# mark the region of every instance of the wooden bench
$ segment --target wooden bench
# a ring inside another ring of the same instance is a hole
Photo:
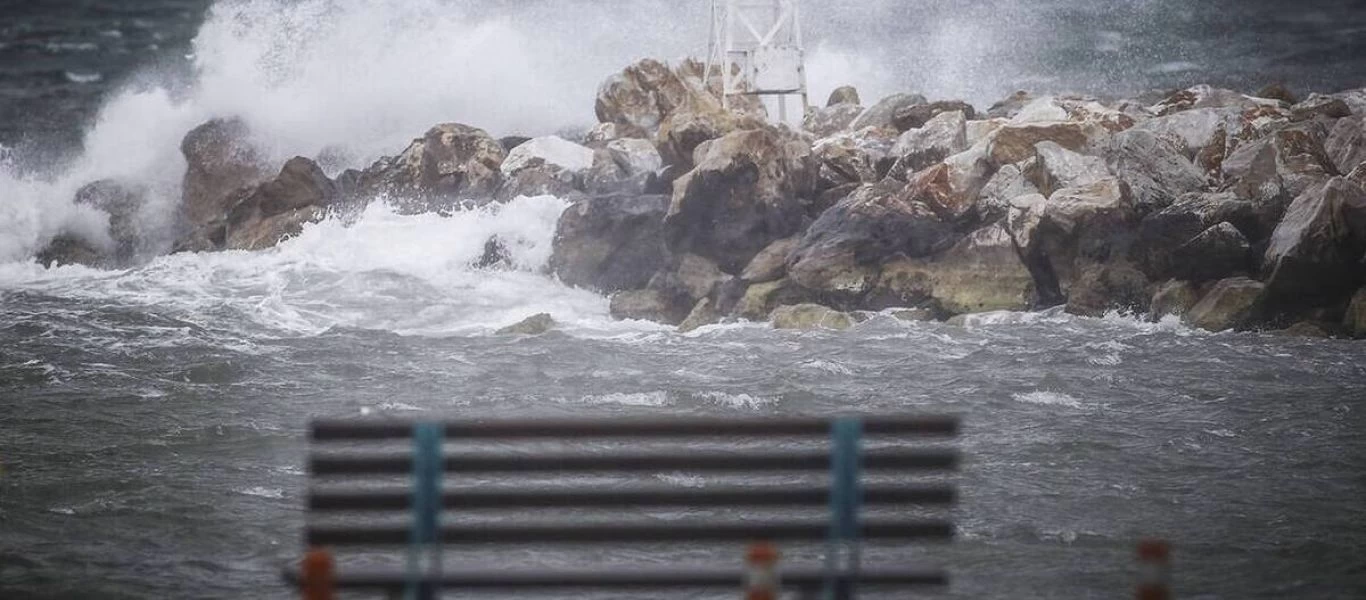
[[[942,570],[895,564],[865,567],[863,540],[905,542],[952,539],[955,527],[942,513],[956,501],[956,487],[943,477],[959,465],[957,450],[942,443],[958,434],[957,418],[930,416],[883,416],[875,417],[734,419],[703,418],[414,422],[394,420],[319,420],[311,425],[310,485],[303,566],[287,568],[286,577],[311,600],[331,598],[335,590],[367,590],[430,599],[440,590],[606,588],[669,589],[759,586],[774,583],[735,553],[730,565],[602,568],[600,560],[583,569],[490,568],[463,562],[454,567],[441,558],[442,549],[509,547],[535,552],[562,544],[581,544],[602,550],[569,554],[592,559],[623,544],[718,545],[735,545],[808,544],[814,546],[812,565],[777,564],[779,585],[809,594],[823,591],[826,598],[851,598],[857,586],[943,586],[949,578]],[[676,472],[731,480],[683,486],[666,482]],[[693,509],[684,517],[630,516],[630,510]],[[715,514],[744,509],[739,518],[718,518]],[[525,480],[552,477],[550,485]],[[803,511],[816,517],[792,517]]]

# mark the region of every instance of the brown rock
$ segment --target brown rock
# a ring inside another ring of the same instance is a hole
[[[1299,101],[1295,94],[1291,91],[1282,83],[1272,83],[1260,89],[1255,95],[1256,97],[1277,100],[1285,103],[1289,105],[1297,104]]]
[[[1325,143],[1325,151],[1340,173],[1349,173],[1366,162],[1366,114],[1358,116],[1345,118],[1336,121]]]
[[[903,106],[894,113],[893,120],[893,125],[899,132],[923,127],[932,119],[941,114],[951,112],[962,112],[966,120],[972,120],[976,118],[976,111],[973,106],[961,101],[942,101],[925,104],[918,104]]]
[[[856,88],[852,86],[843,86],[834,90],[830,95],[826,107],[833,107],[839,105],[861,105],[860,97]]]
[[[671,251],[679,255],[691,252],[713,260],[727,273],[737,274],[763,249],[774,241],[792,236],[801,228],[803,216],[803,199],[812,196],[814,177],[809,148],[805,142],[768,129],[733,132],[709,145],[706,155],[698,167],[675,181],[673,199],[665,221],[666,242]]]
[[[1279,101],[1253,98],[1231,90],[1212,87],[1208,85],[1198,85],[1174,93],[1166,99],[1150,108],[1155,115],[1164,116],[1194,109],[1209,108],[1237,108],[1242,109],[1260,106],[1269,103],[1273,105],[1279,104]]]
[[[759,253],[746,267],[741,275],[741,279],[752,284],[778,280],[786,276],[786,265],[788,258],[798,245],[800,238],[796,236],[775,241]]]
[[[496,333],[499,335],[541,335],[554,329],[558,324],[549,313],[541,313],[527,318],[515,324],[499,329]]]
[[[1170,274],[1176,278],[1189,281],[1200,282],[1219,279],[1236,274],[1249,272],[1249,258],[1252,250],[1249,242],[1235,226],[1225,220],[1213,226],[1173,250]]]
[[[1291,107],[1291,120],[1297,122],[1321,117],[1331,119],[1338,119],[1352,115],[1352,109],[1343,99],[1319,94],[1312,94],[1307,99]]]
[[[1355,293],[1350,303],[1344,319],[1344,325],[1348,332],[1352,335],[1359,338],[1366,337],[1366,288],[1362,288]]]
[[[610,314],[615,318],[621,320],[647,320],[672,325],[681,324],[691,311],[691,305],[681,305],[677,298],[659,290],[647,288],[642,290],[623,291],[613,295],[610,301]]]
[[[876,279],[879,264],[899,252],[913,258],[928,256],[951,246],[957,240],[951,226],[940,220],[928,206],[908,199],[896,182],[889,180],[880,184],[864,186],[824,213],[808,230],[789,259],[788,273],[795,282],[814,291],[851,301],[868,291]]]
[[[417,212],[447,208],[463,200],[488,202],[502,183],[501,166],[507,154],[500,142],[483,130],[458,123],[448,123],[435,126],[398,156],[381,159],[362,173],[357,183],[358,193],[365,197],[386,196],[396,201],[407,210]]]
[[[1151,301],[1149,311],[1149,321],[1157,322],[1168,316],[1183,317],[1200,299],[1199,291],[1189,282],[1174,280],[1170,280],[1160,286]]]
[[[652,135],[669,115],[680,108],[687,106],[697,101],[699,97],[698,91],[691,88],[678,74],[663,63],[652,59],[645,59],[627,67],[622,72],[608,78],[599,88],[595,109],[599,122],[616,124],[622,127]],[[719,99],[714,103],[719,107]]]
[[[987,116],[991,118],[1002,118],[1007,119],[1014,118],[1020,111],[1025,106],[1034,100],[1033,96],[1026,91],[1017,91],[1011,96],[996,103],[988,109]]]
[[[689,314],[679,326],[679,331],[685,333],[693,331],[701,327],[714,324],[720,322],[722,316],[716,309],[712,301],[708,298],[700,299]]]
[[[1366,190],[1339,176],[1297,197],[1272,235],[1263,261],[1269,307],[1280,312],[1292,307],[1311,307],[1335,302],[1359,288],[1362,282],[1362,260],[1366,250]]]
[[[1051,141],[1068,150],[1082,151],[1090,142],[1086,129],[1081,123],[1069,122],[1043,124],[1014,124],[1006,125],[997,130],[991,139],[988,155],[993,164],[999,166],[1015,163],[1028,159],[1035,154],[1035,145],[1044,141]]]
[[[883,165],[896,159],[890,153],[896,139],[885,129],[867,128],[857,132],[834,135],[817,141],[812,148],[813,157],[819,162],[818,183],[824,188],[832,188],[851,183],[873,183],[881,179],[887,170]]]
[[[846,330],[854,326],[857,322],[853,315],[841,312],[816,304],[800,304],[792,306],[783,306],[776,309],[770,314],[770,321],[775,329],[806,330],[828,329],[833,330]]]
[[[1148,312],[1152,293],[1149,282],[1145,275],[1130,263],[1123,261],[1115,261],[1108,263],[1084,263],[1078,268],[1073,282],[1069,287],[1066,309],[1068,313],[1086,316],[1099,317],[1111,311],[1139,314]]]
[[[1021,262],[1004,224],[994,224],[971,233],[944,253],[925,259],[899,258],[883,265],[876,288],[870,296],[876,298],[875,306],[913,306],[930,302],[949,315],[1004,310],[1028,310],[1035,304],[1034,283],[1030,273]]]
[[[968,149],[966,134],[966,119],[963,112],[953,111],[940,113],[917,128],[906,130],[897,140],[891,151],[891,155],[897,159],[897,165],[893,169],[900,173],[913,173],[940,162],[953,155]]]
[[[322,218],[326,207],[333,203],[338,197],[336,186],[313,161],[299,156],[288,161],[277,176],[254,187],[241,190],[226,222],[224,246],[229,249],[258,250],[274,246],[284,239],[297,234],[305,224]]]
[[[779,306],[809,302],[814,295],[789,279],[783,279],[750,285],[734,308],[733,314],[738,317],[754,321],[763,321],[768,319],[770,313]]]
[[[1188,160],[1175,145],[1148,130],[1133,129],[1115,135],[1105,153],[1107,167],[1122,181],[1128,185],[1136,208],[1144,214],[1163,209],[1170,205],[1183,194],[1198,191],[1206,187],[1207,183],[1203,172]],[[1224,158],[1220,149],[1219,161]]]
[[[1129,255],[1143,271],[1153,279],[1159,280],[1172,277],[1191,265],[1179,265],[1174,252],[1207,230],[1222,222],[1229,222],[1247,240],[1263,240],[1271,230],[1263,230],[1252,202],[1240,199],[1232,193],[1185,194],[1169,207],[1145,217],[1138,227],[1136,238]]]
[[[260,182],[269,177],[270,172],[263,155],[251,144],[248,126],[241,119],[216,119],[201,125],[190,131],[182,141],[181,150],[187,162],[187,170],[183,183],[183,212],[191,229],[201,229],[216,221],[221,221],[231,207],[232,196],[241,188]]]
[[[584,198],[576,202],[562,214],[558,223],[550,263],[551,270],[566,284],[606,293],[644,287],[655,273],[665,266],[668,261],[662,238],[664,217],[670,201],[667,196],[619,194]]]
[[[1185,316],[1186,323],[1195,327],[1217,332],[1236,328],[1240,329],[1249,326],[1255,322],[1261,309],[1262,298],[1265,286],[1259,282],[1245,278],[1233,278],[1219,281]]]
[[[820,138],[827,137],[850,129],[851,124],[864,112],[864,108],[856,104],[838,104],[830,107],[813,109],[809,111],[803,120],[802,129]]]
[[[895,129],[894,120],[897,111],[909,106],[928,103],[923,96],[916,94],[899,93],[886,97],[860,114],[850,125],[849,129],[856,131],[870,126],[891,129]]]

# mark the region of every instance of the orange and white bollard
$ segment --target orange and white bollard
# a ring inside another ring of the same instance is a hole
[[[746,554],[746,562],[747,566],[745,600],[778,600],[780,583],[777,568],[779,553],[776,547],[766,542],[750,544]]]
[[[1139,576],[1136,600],[1171,600],[1173,596],[1170,589],[1171,580],[1170,557],[1170,547],[1167,542],[1160,540],[1143,540],[1138,547],[1139,569]]]
[[[301,573],[303,600],[334,600],[335,576],[335,564],[332,554],[325,550],[311,550],[303,557]]]

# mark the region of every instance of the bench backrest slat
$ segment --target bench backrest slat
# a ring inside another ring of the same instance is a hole
[[[949,481],[911,481],[907,476],[957,470],[960,452],[942,442],[960,433],[956,416],[875,416],[837,422],[827,418],[643,418],[600,420],[415,421],[398,419],[320,420],[312,423],[306,544],[314,548],[363,549],[366,554],[388,546],[391,559],[403,556],[402,546],[435,554],[440,546],[469,545],[748,542],[827,542],[827,554],[860,540],[941,541],[953,538],[954,523],[934,516],[957,501],[956,487]],[[328,581],[343,589],[484,588],[651,587],[662,588],[734,586],[744,583],[743,569],[678,568],[622,568],[590,571],[445,569],[359,571],[350,567],[308,580]],[[837,581],[897,585],[942,585],[948,581],[943,571],[911,568],[837,570],[783,568],[782,584],[807,589]],[[650,472],[718,476],[701,487],[647,484]],[[633,510],[653,507],[715,509],[715,515],[661,520]],[[291,570],[288,575],[301,584],[304,574]],[[421,473],[414,473],[415,457],[423,460]],[[939,512],[900,510],[912,505]],[[829,510],[823,518],[812,513],[818,506]],[[874,510],[861,518],[863,505]],[[742,517],[729,509],[748,509]]]

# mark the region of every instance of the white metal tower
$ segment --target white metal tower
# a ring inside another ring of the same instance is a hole
[[[713,69],[720,68],[723,80],[723,104],[733,95],[777,96],[780,120],[787,122],[786,103],[788,96],[800,95],[802,111],[798,118],[804,115],[808,104],[803,42],[798,0],[712,0],[712,32],[706,74],[708,82]]]

